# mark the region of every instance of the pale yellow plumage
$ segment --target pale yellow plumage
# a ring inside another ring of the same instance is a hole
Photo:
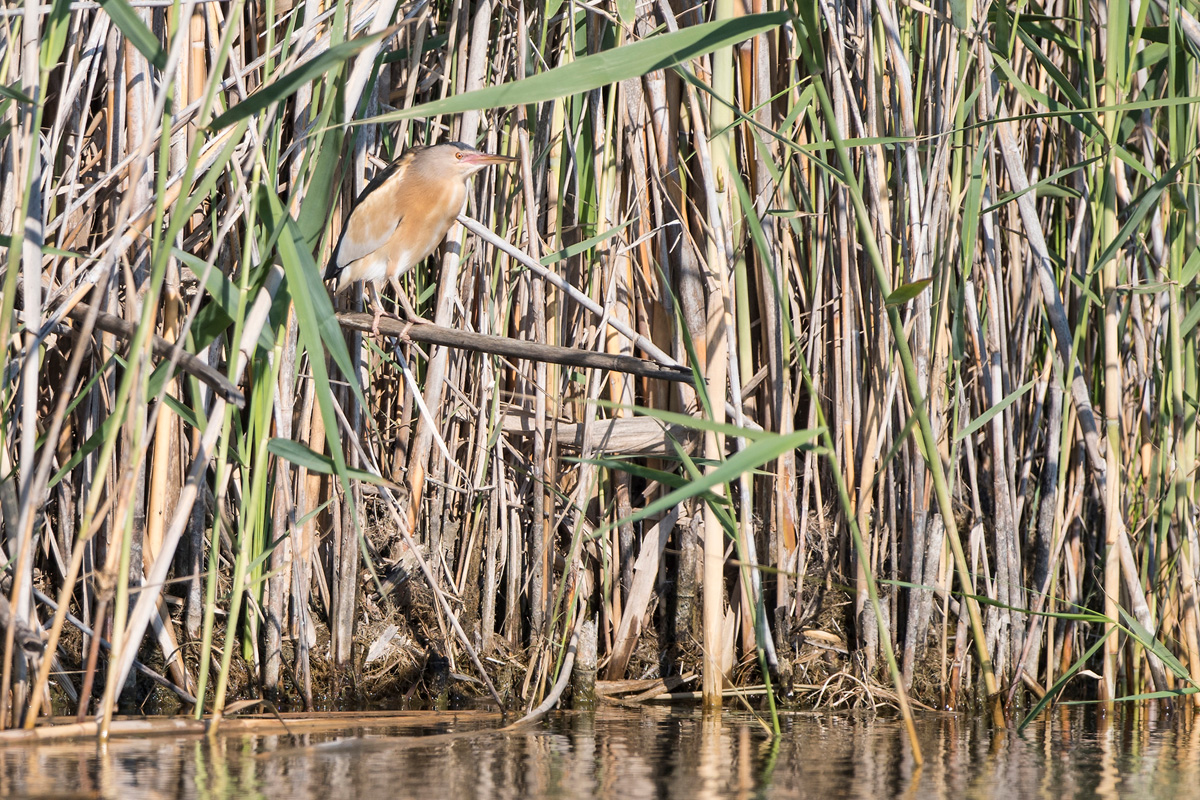
[[[385,280],[391,283],[399,300],[411,317],[416,317],[401,290],[399,278],[435,250],[444,238],[465,203],[467,181],[475,172],[492,163],[504,163],[515,159],[481,153],[460,142],[425,148],[415,148],[403,154],[371,183],[359,198],[347,222],[326,276],[327,281],[336,279],[335,293],[357,282],[366,282],[376,302],[373,329],[377,332],[382,309],[378,292]]]

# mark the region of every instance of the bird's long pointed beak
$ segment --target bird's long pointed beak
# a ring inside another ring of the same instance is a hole
[[[519,159],[513,157],[496,155],[480,152],[473,152],[464,154],[463,161],[471,165],[476,165],[480,167],[492,164],[503,164],[515,162]]]

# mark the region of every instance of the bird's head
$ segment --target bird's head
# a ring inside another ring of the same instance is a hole
[[[456,177],[464,181],[476,172],[491,164],[509,163],[518,160],[511,157],[487,154],[477,150],[461,142],[453,142],[432,146],[416,152],[414,163],[414,167],[423,172],[427,172],[443,179]]]

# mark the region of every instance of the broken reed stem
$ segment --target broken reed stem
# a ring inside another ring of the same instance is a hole
[[[383,318],[377,323],[380,335],[398,337],[405,340],[434,344],[475,352],[562,365],[624,373],[641,377],[678,382],[692,382],[694,373],[684,368],[663,368],[645,360],[623,355],[615,355],[576,348],[560,347],[506,337],[486,335],[424,323],[413,324],[398,320]],[[363,313],[343,313],[338,315],[338,321],[344,328],[364,332],[371,332],[373,324],[372,314]]]

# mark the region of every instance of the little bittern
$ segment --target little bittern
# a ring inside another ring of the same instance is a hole
[[[432,253],[443,240],[464,205],[468,178],[487,165],[511,162],[517,159],[483,153],[463,143],[455,142],[428,147],[418,147],[406,151],[370,183],[355,203],[327,272],[326,280],[336,279],[335,293],[360,280],[368,285],[375,305],[372,330],[376,334],[383,311],[379,291],[385,279],[394,287],[398,301],[412,320],[418,319],[400,286],[398,278]]]

